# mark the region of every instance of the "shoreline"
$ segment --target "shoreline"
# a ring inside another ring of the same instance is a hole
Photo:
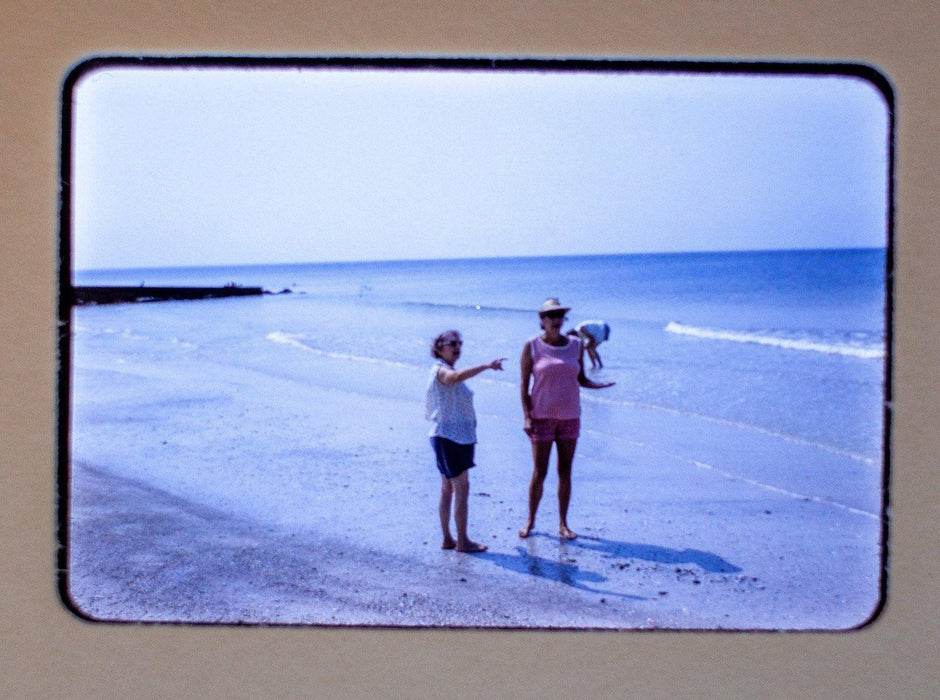
[[[163,376],[139,378],[79,411],[70,483],[69,581],[78,607],[102,619],[195,623],[515,629],[840,630],[863,624],[879,605],[879,519],[715,472],[639,440],[606,444],[589,429],[578,446],[570,523],[580,537],[568,543],[557,538],[554,465],[549,476],[534,535],[523,541],[516,534],[524,519],[530,455],[518,424],[489,413],[480,415],[478,461],[470,476],[470,535],[490,548],[480,555],[441,551],[437,512],[439,482],[426,441],[427,425],[417,403],[345,392],[328,386],[301,386],[247,369],[200,363],[200,378],[177,362]],[[707,437],[681,417],[650,416],[637,408],[632,423],[678,439],[690,429],[719,458],[736,462],[768,445],[784,465],[807,447],[780,445],[769,435],[731,449],[722,430]],[[365,436],[357,419],[366,400],[378,418],[373,430]],[[327,378],[335,360],[314,356],[303,360]],[[171,370],[181,374],[187,388],[172,385]],[[220,395],[219,382],[234,388]]]
[[[738,423],[622,402],[584,401],[569,522],[580,537],[569,543],[558,538],[555,466],[551,467],[534,534],[524,541],[516,535],[526,516],[532,450],[522,430],[516,382],[471,379],[478,419],[477,465],[470,473],[470,536],[490,548],[480,555],[441,551],[437,505],[441,484],[428,444],[423,402],[428,366],[382,361],[372,344],[350,353],[311,352],[304,345],[273,343],[269,336],[285,322],[273,307],[255,323],[257,308],[247,305],[205,323],[202,309],[122,310],[80,336],[71,366],[71,459],[62,493],[70,508],[69,585],[77,606],[99,619],[190,623],[459,628],[662,630],[845,630],[864,624],[882,603],[881,465]],[[336,309],[312,305],[305,327],[324,322]],[[218,338],[220,322],[231,336]]]
[[[68,573],[63,581],[78,612],[94,622],[351,627],[499,629],[511,630],[844,631],[857,625],[828,624],[821,609],[817,624],[783,625],[787,606],[813,605],[805,591],[775,591],[771,573],[729,563],[711,552],[611,540],[593,527],[582,527],[578,540],[563,542],[543,525],[525,541],[509,533],[494,538],[483,522],[472,526],[491,547],[482,555],[440,551],[431,516],[414,551],[391,551],[375,542],[252,521],[83,464],[81,483],[72,491]],[[471,509],[483,521],[485,494],[472,488]]]

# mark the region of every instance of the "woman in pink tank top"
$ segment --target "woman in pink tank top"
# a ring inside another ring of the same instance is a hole
[[[520,537],[528,537],[534,527],[536,514],[542,495],[553,443],[557,446],[559,518],[559,534],[564,539],[573,539],[578,536],[567,526],[567,515],[571,491],[571,472],[580,426],[580,387],[598,389],[612,386],[614,383],[597,383],[587,378],[583,370],[582,345],[578,340],[562,334],[561,330],[570,307],[563,307],[557,298],[547,298],[539,310],[540,324],[543,332],[526,343],[521,356],[521,395],[524,417],[524,429],[532,442],[533,472],[529,487],[529,516],[525,526],[519,532]]]

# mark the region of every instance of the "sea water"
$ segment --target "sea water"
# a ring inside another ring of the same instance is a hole
[[[363,393],[421,400],[424,387],[400,379],[409,373],[389,371],[385,381],[356,387],[359,366],[409,370],[430,365],[429,343],[438,332],[455,327],[465,336],[463,365],[508,357],[506,373],[485,375],[485,381],[506,384],[507,393],[517,398],[518,359],[525,340],[539,333],[537,311],[544,297],[555,296],[571,309],[566,327],[587,319],[603,320],[611,326],[610,340],[599,347],[604,369],[588,372],[594,379],[617,382],[604,392],[582,392],[585,410],[604,414],[595,424],[615,435],[630,435],[631,425],[618,421],[619,407],[663,411],[802,442],[878,466],[882,460],[886,369],[886,253],[884,249],[590,256],[281,265],[75,272],[74,284],[218,286],[231,283],[263,287],[273,295],[192,302],[163,302],[76,308],[73,319],[74,354],[80,359],[103,353],[168,359],[187,344],[214,362],[251,364],[254,368],[300,381],[334,382]],[[292,363],[292,349],[340,359],[346,370],[328,378],[310,378]],[[520,421],[518,405],[482,406],[478,397],[477,410],[495,412],[508,421]]]

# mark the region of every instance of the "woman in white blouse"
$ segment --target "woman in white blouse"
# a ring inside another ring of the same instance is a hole
[[[476,429],[477,420],[473,405],[473,393],[464,382],[487,369],[502,370],[505,358],[461,370],[454,369],[464,343],[457,331],[443,331],[431,345],[431,356],[436,359],[428,383],[426,417],[435,422],[431,432],[431,446],[437,459],[437,468],[441,475],[441,499],[438,507],[444,539],[441,549],[455,549],[459,552],[486,552],[486,545],[475,542],[467,536],[467,498],[470,492],[470,480],[466,471],[473,466],[473,450],[477,440]],[[454,523],[457,527],[457,540],[450,533],[451,500],[453,501]]]
[[[437,361],[432,368],[426,395],[426,417],[435,423],[429,435],[442,481],[439,511],[443,538],[442,549],[455,549],[460,552],[477,553],[488,549],[485,545],[470,540],[467,534],[469,484],[468,471],[474,464],[474,448],[476,441],[476,419],[471,390],[463,382],[488,369],[502,370],[503,358],[462,370],[455,370],[455,365],[460,356],[463,342],[458,331],[448,330],[437,336],[431,345],[431,354]],[[457,539],[453,538],[449,526],[452,500]]]

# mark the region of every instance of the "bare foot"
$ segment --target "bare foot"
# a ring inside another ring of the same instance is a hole
[[[530,534],[534,526],[532,525],[527,525],[518,531],[519,538],[527,538]]]
[[[441,546],[441,550],[452,550],[456,548],[457,544],[455,540],[454,541],[452,537],[448,536],[444,540]]]
[[[471,553],[478,553],[486,551],[488,548],[487,546],[473,541],[469,541],[463,544],[458,544],[456,548],[458,552]]]
[[[570,540],[576,539],[578,535],[571,530],[565,525],[561,525],[559,530],[560,538]]]

